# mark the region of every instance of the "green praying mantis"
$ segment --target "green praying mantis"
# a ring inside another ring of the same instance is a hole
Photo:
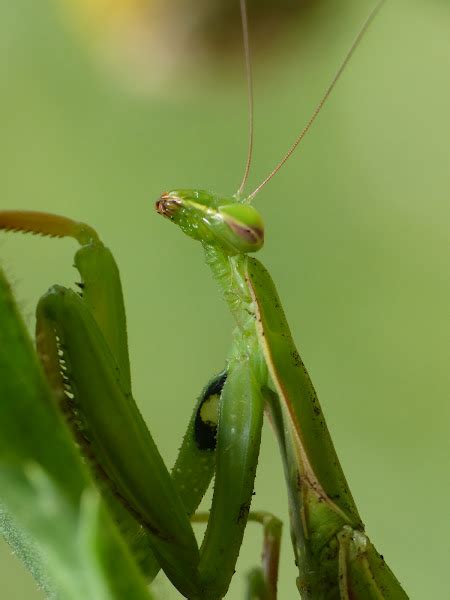
[[[202,245],[206,259],[235,322],[231,347],[224,370],[213,377],[200,394],[172,472],[168,471],[132,396],[124,303],[118,268],[112,255],[91,226],[60,216],[28,211],[0,211],[0,229],[74,238],[81,245],[74,258],[80,277],[80,292],[54,285],[37,303],[36,348],[57,403],[95,477],[106,503],[131,552],[149,582],[161,568],[182,596],[195,600],[224,598],[230,585],[248,519],[262,523],[264,531],[263,566],[252,571],[248,580],[248,599],[275,600],[282,523],[269,513],[250,511],[264,415],[268,417],[277,438],[284,468],[289,504],[291,536],[298,573],[297,588],[304,600],[407,599],[398,581],[369,540],[336,455],[315,390],[295,346],[276,288],[266,268],[252,256],[264,243],[264,222],[251,202],[287,160],[309,130],[382,3],[377,4],[303,131],[280,163],[249,196],[244,193],[252,156],[252,110],[250,114],[249,154],[242,182],[235,196],[225,197],[202,190],[176,189],[163,193],[156,203],[156,211]],[[250,101],[252,106],[251,79],[245,1],[241,1]],[[210,514],[195,513],[214,476],[214,489]],[[206,521],[206,533],[199,549],[192,522]]]

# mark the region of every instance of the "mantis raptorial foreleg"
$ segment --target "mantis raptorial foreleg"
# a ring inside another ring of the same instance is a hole
[[[145,582],[123,539],[113,521],[112,515],[88,474],[56,408],[53,397],[34,352],[31,341],[4,276],[0,273],[0,487],[1,492],[0,529],[17,554],[30,569],[38,584],[47,597],[68,600],[91,598],[98,600],[122,600],[126,597],[135,600],[150,600],[155,597],[146,589]],[[11,596],[2,582],[2,598]]]
[[[75,258],[75,264],[81,276],[80,294],[56,285],[39,301],[37,312],[37,347],[43,366],[78,442],[93,465],[123,533],[150,577],[158,571],[158,562],[181,592],[190,597],[220,597],[225,593],[233,573],[248,515],[259,448],[263,405],[258,372],[264,365],[258,352],[247,353],[238,338],[227,368],[207,385],[196,406],[171,477],[166,469],[131,395],[125,317],[120,280],[114,258],[90,227],[61,217],[39,213],[0,212],[0,227],[7,230],[29,231],[46,235],[74,237],[82,245]],[[209,485],[215,468],[216,480],[212,511],[200,555],[188,521]],[[218,411],[221,423],[215,452]],[[153,560],[150,546],[158,561]]]
[[[113,257],[89,227],[57,217],[49,217],[47,224],[43,215],[23,212],[18,219],[17,214],[3,215],[2,224],[57,235],[70,234],[83,244],[74,260],[82,278],[83,299],[72,291],[56,286],[39,302],[37,313],[37,342],[46,372],[53,383],[59,376],[61,381],[54,386],[61,394],[64,382],[59,374],[60,361],[51,360],[58,351],[65,362],[65,377],[70,383],[70,391],[75,399],[68,402],[74,404],[81,434],[85,437],[96,462],[114,484],[117,494],[144,525],[160,563],[187,595],[195,592],[195,571],[198,561],[197,545],[184,507],[131,395],[126,339],[125,319],[120,282]],[[105,402],[109,406],[106,419]],[[53,341],[54,351],[48,351]]]

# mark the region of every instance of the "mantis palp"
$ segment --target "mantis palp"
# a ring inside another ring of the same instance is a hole
[[[249,514],[259,450],[263,412],[267,413],[278,439],[287,483],[294,551],[299,570],[298,588],[303,599],[407,598],[397,581],[369,541],[335,453],[316,394],[291,337],[277,291],[265,267],[249,255],[263,247],[265,225],[250,201],[281,167],[310,128],[376,11],[372,13],[307,125],[283,160],[248,197],[243,192],[250,165],[251,147],[242,183],[234,197],[224,197],[201,190],[176,189],[162,194],[156,205],[157,212],[180,226],[183,232],[202,243],[207,261],[237,325],[225,370],[211,379],[200,396],[172,474],[168,472],[132,397],[124,305],[118,270],[112,256],[91,227],[64,217],[23,211],[0,211],[0,228],[76,239],[81,247],[74,260],[81,277],[81,298],[69,289],[54,285],[38,304],[36,343],[43,367],[75,437],[91,465],[123,535],[149,581],[161,567],[185,598],[221,598],[226,594],[235,566]],[[275,599],[280,526],[277,520],[264,513],[250,513],[250,518],[262,521],[266,531],[264,568],[254,571],[249,581],[249,598]],[[213,500],[203,543],[199,550],[190,521],[204,518],[194,514],[214,474],[215,479]],[[246,47],[247,43],[245,4],[241,1]]]

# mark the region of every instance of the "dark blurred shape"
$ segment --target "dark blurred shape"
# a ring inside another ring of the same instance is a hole
[[[247,7],[252,40],[252,45],[258,50],[263,43],[266,49],[276,43],[279,36],[293,25],[308,17],[312,9],[318,4],[320,0],[247,0]],[[240,40],[242,33],[239,6],[239,1],[212,0],[202,3],[203,9],[199,13],[197,30],[195,33],[200,41],[211,50],[219,54],[235,53],[241,50]]]
[[[187,74],[217,67],[217,63],[242,58],[242,35],[239,4],[238,0],[100,0],[57,0],[63,10],[63,14],[71,29],[75,29],[90,49],[95,59],[107,66],[110,72],[129,89],[143,92],[157,89],[160,83],[169,81],[181,73]],[[309,16],[319,0],[247,0],[252,48],[256,61],[260,50],[271,51],[288,30]]]

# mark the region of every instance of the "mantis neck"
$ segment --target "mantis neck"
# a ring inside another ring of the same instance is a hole
[[[228,360],[228,365],[236,361],[246,360],[253,365],[254,373],[261,383],[267,381],[267,370],[256,327],[257,318],[253,298],[250,292],[249,282],[246,276],[249,258],[246,254],[238,254],[231,256],[219,248],[204,243],[206,262],[210,268],[236,324],[233,334],[233,340]]]
[[[235,344],[240,346],[241,351],[248,352],[250,348],[258,344],[257,335],[255,324],[256,317],[252,298],[245,274],[248,258],[247,254],[239,254],[231,256],[216,246],[203,243],[205,254],[206,262],[211,269],[213,275],[236,323],[236,328],[233,336]]]

